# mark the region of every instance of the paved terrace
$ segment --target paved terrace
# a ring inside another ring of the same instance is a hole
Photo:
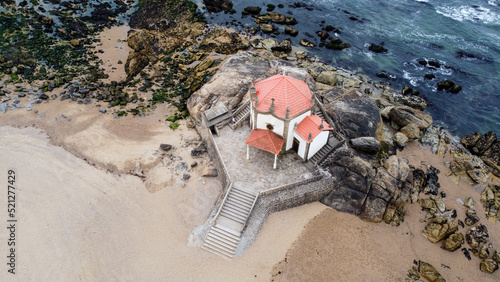
[[[305,166],[301,159],[296,153],[292,152],[282,155],[278,155],[277,168],[273,170],[274,154],[252,147],[250,147],[250,159],[246,160],[246,146],[245,142],[251,131],[247,122],[234,131],[226,125],[220,131],[220,137],[214,136],[215,141],[218,147],[234,186],[256,193],[264,190],[294,183],[313,177],[313,172]]]

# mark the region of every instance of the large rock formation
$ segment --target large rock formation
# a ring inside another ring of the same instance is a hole
[[[208,11],[212,13],[217,13],[223,11],[227,12],[231,12],[233,9],[233,4],[231,0],[203,0],[204,3]]]
[[[150,63],[155,63],[160,55],[167,53],[179,47],[185,47],[191,44],[191,41],[201,35],[205,26],[202,18],[196,11],[196,5],[185,1],[165,0],[152,0],[150,1],[142,1],[139,9],[132,14],[130,20],[130,27],[134,29],[129,32],[128,44],[133,50],[128,56],[125,68],[128,78],[132,78]]]
[[[324,93],[323,102],[328,115],[340,125],[343,129],[348,138],[365,137],[367,136],[374,137],[379,123],[381,121],[379,109],[375,103],[366,95],[360,93],[355,90],[345,93],[340,89],[334,88]]]
[[[327,161],[329,165],[329,170],[334,180],[334,186],[332,191],[320,201],[338,210],[358,215],[365,220],[375,222],[380,222],[387,217],[383,216],[387,211],[392,214],[387,218],[388,224],[393,220],[394,216],[399,217],[399,215],[393,211],[393,207],[401,207],[401,204],[407,200],[410,193],[411,183],[410,170],[408,164],[403,160],[393,156],[386,160],[384,167],[379,167],[361,158],[356,156],[348,149],[344,148],[337,152],[333,158]],[[391,208],[387,209],[390,204]]]
[[[492,172],[496,175],[500,177],[500,140],[496,136],[495,132],[490,131],[483,135],[478,132],[464,136],[460,141],[464,147],[468,149],[471,153],[480,157],[486,164],[492,168]]]
[[[187,104],[190,114],[197,119],[200,117],[202,111],[209,109],[215,105],[222,102],[230,109],[234,109],[238,106],[253,84],[258,79],[264,79],[273,75],[284,72],[289,76],[305,81],[309,86],[314,94],[317,90],[314,79],[304,70],[292,67],[287,62],[279,60],[271,61],[261,53],[244,51],[236,54],[225,61],[223,65],[210,81],[197,91],[188,99]]]

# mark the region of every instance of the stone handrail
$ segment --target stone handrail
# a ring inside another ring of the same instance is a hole
[[[228,184],[228,188],[224,197],[222,201],[214,218],[216,220],[218,217],[223,207],[225,202],[227,199],[229,195],[233,185],[232,182],[229,181]]]
[[[251,100],[249,99],[247,100],[237,109],[232,113],[234,117],[235,116],[238,115],[240,112],[244,110],[244,109],[247,105],[247,104],[249,105]]]
[[[319,106],[320,110],[323,114],[324,118],[325,118],[327,123],[331,125],[335,125],[334,128],[333,133],[336,139],[340,140],[338,141],[342,141],[346,140],[335,130],[341,130],[341,127],[336,124],[328,115],[324,109],[323,105],[314,94],[314,98],[316,102]]]
[[[217,155],[218,161],[222,164],[222,168],[226,177],[228,183],[232,182],[230,177],[229,172],[224,161],[223,160],[219,149],[212,134],[209,129],[207,129],[208,131],[209,139],[210,137]]]
[[[323,175],[318,175],[311,178],[310,178],[297,182],[276,187],[272,188],[262,191],[259,192],[258,196],[268,195],[296,187],[297,186],[303,185],[309,183],[314,182],[323,178]]]
[[[250,106],[250,101],[252,100],[247,100],[236,110],[232,113],[233,117],[237,116],[238,114],[242,112],[245,108]],[[230,123],[229,124],[230,126],[233,130],[237,128],[242,124],[245,119],[243,118],[239,120],[234,124]]]

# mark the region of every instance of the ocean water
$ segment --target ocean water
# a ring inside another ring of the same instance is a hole
[[[295,46],[303,37],[319,45],[320,41],[315,32],[329,24],[341,30],[339,34],[329,33],[352,45],[351,48],[338,51],[317,47],[307,49],[310,54],[318,56],[324,61],[336,66],[367,75],[377,83],[390,82],[394,90],[398,90],[405,86],[409,86],[420,91],[420,96],[425,97],[429,104],[427,112],[433,116],[436,124],[443,126],[458,137],[477,131],[483,132],[494,131],[500,135],[500,0],[477,0],[473,1],[457,0],[395,0],[391,1],[373,0],[312,0],[305,2],[306,7],[291,7],[295,1],[272,1],[274,5],[283,4],[284,8],[277,8],[273,11],[295,17],[300,22],[294,27],[299,30],[299,36],[290,39]],[[267,3],[233,0],[236,14],[205,15],[209,22],[225,26],[229,23],[237,24],[239,29],[251,28],[256,25],[250,16],[242,18],[241,11],[248,5],[262,6],[264,14]],[[457,95],[437,90],[436,83],[447,78],[464,88]],[[381,44],[388,49],[388,53],[376,54],[368,50],[370,43]],[[436,61],[440,63],[440,68],[432,68],[418,64],[419,60]],[[375,75],[383,71],[389,75],[390,79],[382,79]],[[424,74],[433,74],[437,77],[432,80],[424,80]],[[290,37],[283,32],[275,38],[281,40]],[[276,25],[283,31],[285,26]]]

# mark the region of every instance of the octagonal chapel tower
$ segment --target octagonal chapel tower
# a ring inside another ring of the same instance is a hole
[[[309,150],[311,144],[317,136],[326,140],[321,140],[321,147],[325,144],[328,138],[328,134],[327,130],[333,130],[327,123],[322,121],[318,116],[313,115],[314,110],[313,97],[308,85],[303,81],[288,76],[277,74],[255,84],[251,91],[251,117],[250,115],[252,129],[257,132],[265,130],[271,131],[276,134],[274,141],[278,136],[283,138],[283,145],[280,149],[281,152],[286,151],[293,148],[305,161],[314,154],[317,146],[313,145],[312,151]],[[311,116],[308,120],[305,118]],[[306,131],[310,133],[303,133]]]

